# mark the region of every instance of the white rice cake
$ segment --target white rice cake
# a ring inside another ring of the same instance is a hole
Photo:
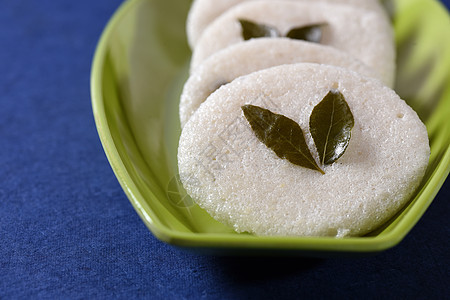
[[[189,44],[193,50],[197,41],[206,27],[215,19],[224,12],[232,7],[245,1],[255,1],[253,0],[195,0],[191,6],[188,16],[186,26],[186,30]],[[292,0],[295,1],[306,1],[323,2],[347,4],[362,8],[369,9],[387,17],[387,15],[379,1],[380,0]]]
[[[348,53],[374,69],[386,82],[394,82],[395,72],[395,50],[391,25],[385,18],[381,18],[377,13],[362,9],[358,9],[351,6],[334,4],[286,1],[265,1],[261,0],[245,2],[233,7],[218,18],[204,31],[193,52],[191,63],[191,73],[203,61],[208,57],[219,50],[243,41],[241,25],[238,20],[243,19],[276,27],[281,33],[286,34],[291,28],[320,23],[329,24],[324,29],[321,44],[328,45]]]
[[[306,63],[299,63],[274,67],[237,78],[232,83],[222,86],[203,103],[187,123],[181,134],[178,152],[179,173],[184,186],[193,199],[215,219],[234,228],[238,232],[249,232],[258,235],[302,236],[348,236],[363,235],[377,228],[395,214],[411,197],[420,183],[426,169],[430,153],[426,128],[417,115],[395,92],[378,81],[339,67]],[[323,167],[325,174],[295,165],[281,158],[257,139],[244,116],[240,106],[247,104],[257,105],[286,116],[297,122],[303,130],[309,149],[315,149],[309,130],[309,117],[314,106],[320,102],[330,89],[338,89],[344,96],[352,112],[355,121],[349,145],[342,157],[334,164]]]
[[[378,74],[366,65],[344,52],[328,46],[285,38],[276,39],[270,38],[259,38],[250,40],[244,43],[238,43],[217,52],[204,61],[191,75],[185,84],[181,95],[179,108],[181,125],[182,128],[191,116],[200,105],[212,92],[223,84],[228,83],[240,76],[245,75],[260,70],[278,65],[305,62],[319,63],[345,67],[367,76],[373,77],[377,78]],[[384,82],[388,85],[392,86],[393,82]]]

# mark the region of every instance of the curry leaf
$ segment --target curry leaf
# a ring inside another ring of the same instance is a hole
[[[257,106],[249,105],[245,105],[241,107],[245,116],[257,138],[269,148],[273,150],[279,158],[285,158],[290,162],[297,165],[318,171],[324,174],[323,170],[319,167],[310,152],[306,143],[303,132],[299,125],[294,121],[282,115],[274,113],[269,110]]]
[[[250,20],[239,19],[242,29],[242,35],[244,39],[244,40],[248,40],[252,38],[271,37],[280,37],[280,34],[277,29],[271,26],[263,24],[259,24],[249,21]]]
[[[287,37],[293,39],[303,40],[316,43],[320,43],[323,33],[323,27],[327,25],[323,23],[319,23],[319,24],[308,25],[306,26],[294,28],[289,31],[286,36]]]
[[[310,128],[310,132],[315,143],[320,159],[322,165],[328,165],[333,163],[343,155],[349,143],[351,136],[351,131],[354,125],[354,120],[353,115],[343,95],[338,90],[331,90],[323,99],[320,103],[315,106],[311,114],[309,124]]]

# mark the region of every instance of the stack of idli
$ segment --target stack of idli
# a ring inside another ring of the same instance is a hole
[[[248,1],[233,7],[223,13],[206,28],[197,42],[193,51],[191,62],[191,70],[193,71],[206,59],[216,52],[229,46],[243,41],[242,28],[238,20],[243,19],[252,21],[259,24],[270,25],[282,33],[287,33],[290,29],[313,24],[327,24],[323,31],[323,36],[320,44],[330,46],[345,52],[374,69],[391,85],[393,81],[395,66],[395,50],[391,25],[386,17],[374,11],[364,9],[353,6],[318,2],[259,0],[261,1]]]
[[[183,186],[195,202],[217,220],[233,228],[237,232],[246,232],[258,235],[301,236],[330,236],[339,237],[363,235],[379,227],[397,213],[415,193],[426,171],[430,152],[426,128],[417,115],[392,89],[395,71],[395,49],[391,24],[378,0],[322,0],[318,1],[270,0],[194,0],[188,17],[187,26],[188,39],[193,51],[189,77],[182,91],[179,110],[182,130],[178,151],[178,169]],[[294,162],[287,154],[280,155],[278,135],[297,152],[308,151],[312,164],[318,166],[316,170]],[[325,149],[330,150],[334,135],[341,138],[333,149],[341,154],[331,162],[326,164],[316,138],[318,126],[325,127]],[[330,103],[323,123],[312,127],[311,118],[319,110],[330,93],[342,97]],[[341,132],[335,132],[342,122],[342,100],[351,116],[351,125]],[[260,107],[266,117],[251,121],[245,112],[244,107]],[[250,24],[254,36],[245,36],[246,24]],[[276,126],[287,123],[297,126],[296,130]],[[312,38],[303,32],[304,28],[314,30]],[[298,131],[305,147],[297,144]],[[302,35],[290,33],[300,28]],[[267,116],[277,121],[269,124]]]

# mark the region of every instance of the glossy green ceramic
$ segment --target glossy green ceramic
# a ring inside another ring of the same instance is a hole
[[[111,165],[121,185],[135,209],[153,234],[161,240],[174,245],[216,254],[292,254],[317,256],[342,254],[351,255],[376,252],[390,248],[400,242],[424,213],[449,173],[450,163],[450,21],[448,13],[442,5],[433,0],[397,0],[393,16],[398,54],[398,71],[396,91],[415,109],[427,126],[430,138],[431,152],[429,167],[422,184],[407,206],[382,228],[366,236],[339,239],[323,237],[258,237],[246,234],[239,234],[215,221],[185,195],[177,179],[176,153],[180,129],[178,115],[178,101],[183,84],[187,78],[190,54],[185,35],[185,22],[190,2],[181,0],[129,0],[122,5],[109,22],[100,39],[93,63],[91,79],[92,105],[99,136]]]

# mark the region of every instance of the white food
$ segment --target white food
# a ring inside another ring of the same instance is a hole
[[[337,236],[362,235],[376,228],[395,214],[410,198],[420,183],[426,169],[430,152],[426,128],[417,115],[395,92],[378,81],[339,67],[305,63],[273,67],[240,77],[218,89],[203,103],[186,124],[181,134],[178,152],[178,163],[180,176],[184,186],[196,202],[216,219],[232,227],[238,232],[249,232],[258,235],[308,236]],[[256,138],[242,112],[241,105],[254,104],[286,116],[297,122],[305,133],[305,137],[311,151],[315,149],[309,131],[309,117],[313,108],[331,89],[338,89],[344,96],[353,114],[355,122],[349,146],[343,156],[334,164],[323,167],[325,174],[295,165],[279,157]]]
[[[387,19],[380,17],[377,13],[362,9],[358,9],[351,6],[325,3],[317,3],[294,1],[266,1],[261,0],[245,2],[235,6],[227,11],[214,21],[204,32],[193,52],[191,63],[191,71],[195,70],[206,58],[219,50],[243,41],[241,25],[238,20],[243,19],[276,27],[281,33],[285,34],[292,28],[320,23],[329,24],[324,28],[321,44],[328,45],[348,53],[374,69],[387,82],[393,82],[395,70],[395,53],[392,29]]]
[[[264,38],[250,40],[244,43],[235,44],[220,51],[214,54],[204,61],[191,75],[185,84],[180,99],[180,118],[182,128],[191,116],[200,105],[209,95],[213,91],[223,84],[228,83],[240,76],[248,74],[252,72],[279,65],[296,63],[301,62],[309,62],[327,64],[344,67],[355,71],[367,76],[374,77],[378,76],[376,72],[361,62],[350,56],[346,53],[331,47],[303,41],[284,38],[280,39]],[[392,86],[392,82],[387,82],[387,78],[385,83]]]
[[[212,21],[227,10],[236,5],[245,1],[255,1],[253,0],[195,0],[192,5],[188,15],[188,19],[186,25],[186,29],[189,43],[192,49],[204,30]],[[385,16],[386,14],[379,0],[300,0],[301,1],[308,1],[323,2],[347,4],[362,8],[369,9]],[[295,1],[300,1],[298,0],[292,0]]]

